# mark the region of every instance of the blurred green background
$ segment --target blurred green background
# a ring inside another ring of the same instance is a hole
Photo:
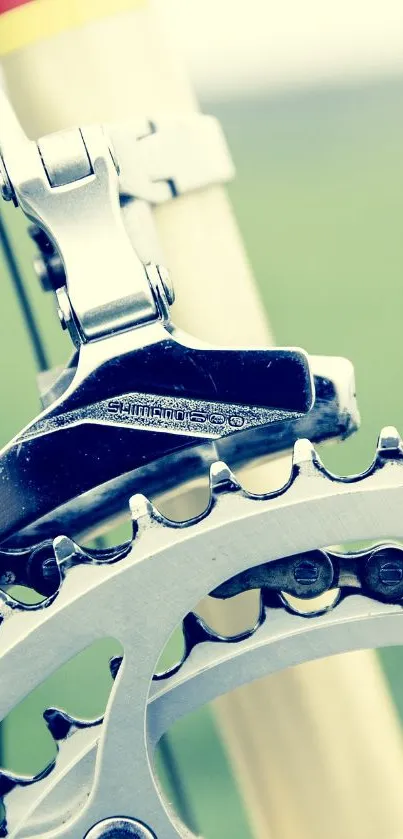
[[[345,355],[355,363],[362,428],[354,438],[322,451],[324,462],[334,471],[345,474],[363,469],[370,462],[380,427],[391,424],[403,429],[403,340],[401,332],[403,301],[403,80],[397,79],[355,87],[326,88],[203,105],[222,120],[237,166],[237,179],[229,190],[277,342],[301,346],[311,353]],[[179,771],[192,825],[208,839],[248,839],[248,828],[211,715],[205,710],[177,725],[169,740],[169,758],[174,760],[173,771]],[[52,745],[39,716],[46,703],[59,704],[85,715],[101,711],[109,688],[104,665],[113,644],[98,655],[70,665],[36,694],[30,703],[30,714],[23,708],[15,710],[4,731],[4,761],[15,768],[36,771],[51,754]],[[0,435],[4,444],[38,409],[34,362],[14,293],[3,260],[1,294],[2,405]],[[41,293],[31,268],[32,247],[23,236],[23,221],[11,207],[1,208],[27,282],[32,303],[41,322],[52,363],[66,358],[70,346],[59,328],[52,301]],[[403,715],[402,652],[397,649],[383,651],[381,656],[399,711]],[[85,708],[77,690],[78,677],[87,698]]]

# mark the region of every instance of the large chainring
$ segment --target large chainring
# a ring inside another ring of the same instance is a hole
[[[397,644],[403,642],[403,551],[389,542],[361,552],[343,554],[326,547],[342,543],[403,538],[403,455],[401,441],[394,429],[386,429],[381,435],[375,460],[363,475],[338,479],[326,471],[308,441],[297,442],[290,479],[284,487],[268,495],[256,496],[243,491],[224,463],[212,467],[210,504],[203,515],[182,525],[167,521],[142,495],[132,498],[133,540],[130,545],[105,555],[90,555],[64,536],[53,542],[61,583],[40,605],[25,607],[3,592],[1,607],[0,647],[1,711],[2,718],[49,675],[96,640],[113,636],[123,645],[123,660],[112,663],[115,679],[104,720],[77,721],[52,708],[44,714],[58,747],[58,759],[36,778],[19,778],[3,771],[1,782],[5,808],[2,836],[82,839],[97,824],[116,816],[137,820],[159,839],[191,837],[162,796],[152,765],[153,750],[164,732],[180,717],[239,685],[297,663],[343,651]],[[261,613],[254,629],[231,639],[220,638],[191,611],[209,592],[224,598],[249,587],[261,587]],[[156,665],[168,638],[183,621],[186,652],[177,666],[155,678]],[[338,588],[330,609],[311,612],[308,621],[285,595],[311,596]]]

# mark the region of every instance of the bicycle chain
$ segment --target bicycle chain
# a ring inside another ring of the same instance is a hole
[[[396,603],[403,600],[403,547],[393,543],[384,543],[359,551],[340,551],[321,549],[294,555],[249,569],[230,579],[211,592],[211,596],[218,599],[228,599],[248,590],[257,589],[261,591],[265,605],[282,606],[292,613],[308,616],[316,616],[329,608],[334,608],[341,599],[360,590],[363,594],[386,603]],[[0,586],[20,585],[34,589],[39,594],[51,597],[59,589],[60,577],[52,540],[44,540],[33,548],[18,552],[0,551]],[[72,565],[84,563],[95,564],[116,562],[128,553],[129,544],[112,549],[84,550],[73,540],[69,540]],[[302,600],[313,600],[332,590],[339,591],[337,599],[330,606],[299,610],[292,602],[285,599],[285,595]],[[183,626],[185,638],[191,643],[191,631],[185,617]]]

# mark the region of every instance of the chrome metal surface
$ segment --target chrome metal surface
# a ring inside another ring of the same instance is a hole
[[[83,495],[151,464],[159,459],[235,433],[299,418],[312,407],[313,385],[308,357],[300,350],[231,350],[210,348],[158,322],[145,327],[83,345],[78,355],[77,366],[65,391],[10,443],[0,454],[0,538],[4,540]]]
[[[30,219],[44,228],[57,247],[66,274],[66,291],[81,340],[86,341],[157,318],[159,312],[143,266],[130,244],[123,222],[119,204],[118,178],[102,128],[94,126],[80,131],[68,132],[41,140],[41,145],[25,140],[13,143],[9,138],[2,145],[10,178],[20,206]],[[50,152],[49,177],[45,154]],[[79,180],[70,180],[75,174]]]
[[[83,136],[79,129],[74,128],[40,138],[37,142],[39,152],[51,187],[59,187],[68,185],[94,174]]]
[[[152,827],[159,839],[190,836],[163,799],[155,780],[151,761],[154,744],[175,720],[216,696],[250,680],[306,660],[348,650],[403,642],[403,613],[401,603],[385,604],[354,593],[330,612],[308,619],[265,605],[255,630],[230,641],[211,634],[199,637],[180,666],[162,681],[152,682],[157,660],[172,631],[206,594],[243,571],[332,544],[366,539],[403,538],[403,455],[401,442],[393,429],[384,430],[374,464],[362,475],[342,480],[328,474],[306,440],[296,445],[292,473],[286,486],[267,496],[252,496],[239,487],[225,465],[217,464],[212,470],[210,503],[203,517],[178,526],[165,520],[144,497],[133,497],[131,505],[135,536],[130,550],[116,562],[80,560],[70,539],[58,538],[53,544],[63,579],[59,592],[40,605],[25,609],[3,594],[2,610],[0,676],[4,689],[0,698],[1,714],[6,714],[44,678],[98,638],[114,636],[124,647],[123,665],[118,669],[104,722],[97,725],[71,721],[59,747],[59,756],[46,775],[22,787],[14,777],[5,796],[8,833],[14,839],[27,836],[76,839],[116,812]],[[132,609],[132,592],[136,590],[136,610]]]
[[[169,304],[174,294],[166,271],[157,265],[143,266],[132,248],[124,227],[118,199],[118,176],[110,154],[109,142],[99,126],[71,130],[33,142],[28,140],[12,117],[1,145],[20,207],[35,224],[33,235],[43,254],[48,283],[56,293],[61,324],[68,329],[79,354],[53,387],[55,402],[48,398],[44,412],[9,445],[1,455],[0,502],[0,538],[10,537],[79,497],[170,454],[239,432],[299,418],[313,407],[313,384],[307,356],[300,350],[216,350],[183,335],[169,323]],[[166,161],[177,155],[172,133],[168,133],[171,152]],[[216,123],[207,121],[210,132],[217,136]],[[189,175],[182,180],[189,187]]]
[[[353,367],[346,359],[311,356],[309,360],[314,375],[315,401],[311,410],[299,418],[255,428],[201,444],[195,448],[179,451],[119,476],[114,481],[99,486],[64,505],[60,506],[13,537],[13,544],[17,546],[30,545],[52,534],[63,532],[86,540],[107,530],[110,525],[127,517],[128,499],[136,492],[144,492],[153,498],[196,479],[206,479],[209,467],[214,460],[222,459],[235,469],[281,452],[291,451],[296,439],[306,436],[314,442],[346,438],[357,430],[359,423]],[[75,371],[61,369],[40,376],[43,404],[51,404],[66,388],[63,383],[71,383]]]
[[[130,244],[119,207],[118,175],[110,153],[110,143],[99,126],[70,130],[33,142],[28,140],[11,114],[1,145],[19,205],[35,225],[32,235],[38,243],[43,256],[42,275],[57,295],[59,317],[80,353],[53,386],[44,411],[1,453],[0,504],[0,539],[10,537],[86,494],[120,479],[161,459],[241,431],[297,420],[311,409],[313,402],[313,382],[308,360],[301,350],[216,350],[179,333],[169,322],[169,303],[174,296],[167,272],[158,265],[143,266]],[[153,161],[154,179],[167,178],[178,156],[172,131],[165,128],[156,140],[141,146]],[[198,138],[198,155],[209,137],[220,137],[215,121],[202,120],[208,134]],[[182,188],[191,186],[190,172],[200,167],[182,162]],[[165,136],[170,150],[160,171],[160,142]],[[195,137],[194,123],[191,119],[190,133]]]

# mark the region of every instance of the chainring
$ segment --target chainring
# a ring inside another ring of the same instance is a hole
[[[56,538],[53,545],[62,581],[57,591],[36,606],[23,606],[4,593],[2,597],[0,639],[1,716],[5,715],[55,670],[98,639],[114,636],[124,648],[123,662],[115,662],[115,679],[104,720],[76,721],[54,708],[45,712],[49,727],[58,744],[58,759],[37,778],[18,778],[4,771],[1,780],[5,810],[2,835],[19,839],[30,836],[36,839],[82,839],[94,825],[113,816],[126,816],[146,825],[158,839],[192,837],[163,798],[151,764],[155,744],[174,721],[208,701],[244,683],[301,662],[349,650],[397,644],[403,641],[402,595],[398,593],[400,548],[389,543],[355,555],[356,579],[348,579],[332,609],[306,617],[294,614],[280,587],[276,603],[263,585],[259,620],[253,630],[227,640],[213,632],[191,611],[210,592],[228,596],[228,580],[248,588],[251,570],[276,568],[279,559],[323,552],[321,556],[342,556],[326,550],[327,546],[360,540],[403,539],[403,445],[394,429],[383,430],[375,459],[366,473],[345,479],[328,474],[308,440],[296,443],[290,478],[282,489],[260,497],[243,491],[225,464],[216,463],[211,470],[210,503],[202,516],[181,524],[167,521],[144,496],[132,497],[133,540],[129,546],[105,558],[90,556],[65,537]],[[173,631],[183,620],[186,652],[178,666],[154,679],[160,654]],[[341,581],[333,575],[328,578],[329,590]],[[390,586],[390,599],[382,588]]]

